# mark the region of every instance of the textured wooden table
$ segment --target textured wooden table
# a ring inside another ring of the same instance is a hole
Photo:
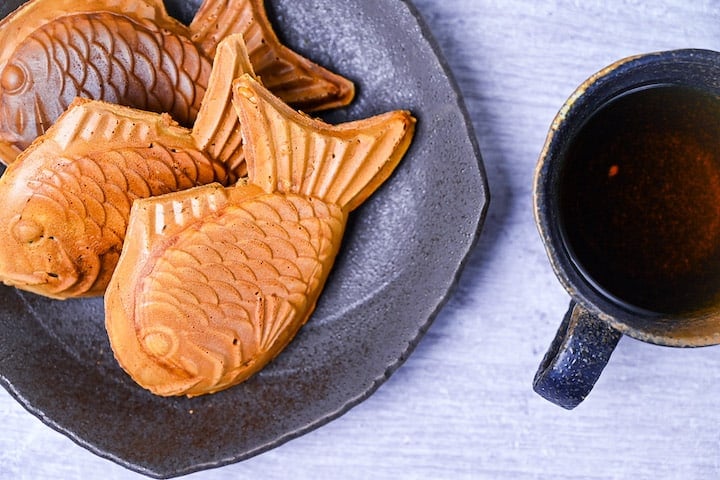
[[[532,378],[566,308],[568,299],[550,270],[531,213],[531,184],[534,167],[550,122],[563,101],[583,79],[616,59],[636,53],[686,47],[720,49],[720,4],[711,1],[571,0],[562,1],[418,0],[414,2],[435,36],[464,95],[478,137],[493,196],[485,228],[456,291],[410,359],[372,397],[328,425],[248,461],[188,476],[197,479],[336,479],[436,479],[508,479],[717,478],[720,473],[720,347],[681,350],[659,347],[624,338],[590,397],[572,413],[553,406],[531,392]],[[47,427],[0,391],[0,479],[134,479],[143,477],[92,454]]]

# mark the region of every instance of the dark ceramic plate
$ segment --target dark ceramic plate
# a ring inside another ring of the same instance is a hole
[[[268,12],[284,42],[314,60],[357,81],[358,97],[351,107],[325,116],[331,123],[360,118],[398,108],[408,108],[420,119],[413,145],[392,178],[351,217],[340,256],[314,315],[287,349],[263,371],[245,383],[217,394],[193,399],[155,397],[137,386],[117,367],[104,332],[102,300],[52,301],[0,286],[0,382],[23,405],[44,422],[95,453],[149,476],[169,477],[239,461],[280,445],[337,417],[367,397],[407,358],[446,299],[478,234],[487,207],[488,192],[480,157],[461,99],[427,31],[413,8],[401,0],[285,0],[268,2]],[[168,11],[187,22],[201,0],[168,0]],[[0,5],[0,16],[8,15],[22,0],[11,0]]]

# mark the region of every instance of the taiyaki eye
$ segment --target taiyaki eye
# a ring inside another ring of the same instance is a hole
[[[0,84],[5,92],[12,94],[17,92],[23,88],[26,82],[27,76],[24,68],[16,63],[13,63],[6,66],[0,79]]]
[[[167,327],[158,326],[142,334],[143,342],[144,345],[151,354],[161,358],[167,357],[174,354],[177,351],[179,342],[176,333]]]
[[[20,218],[12,228],[12,233],[14,237],[18,242],[23,243],[31,244],[43,238],[44,234],[44,229],[41,225],[34,221]]]

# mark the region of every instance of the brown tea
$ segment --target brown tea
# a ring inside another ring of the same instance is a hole
[[[564,229],[563,239],[579,271],[601,292],[628,308],[670,314],[699,310],[720,302],[720,99],[713,94],[689,87],[673,85],[655,85],[626,93],[607,103],[584,124],[566,152],[566,164],[559,186],[559,220]]]

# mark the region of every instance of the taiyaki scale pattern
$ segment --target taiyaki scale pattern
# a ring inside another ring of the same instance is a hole
[[[237,34],[226,38],[217,50],[216,59],[218,70],[213,72],[204,103],[193,130],[180,126],[168,114],[158,114],[93,100],[77,99],[52,127],[21,154],[0,179],[0,197],[4,200],[0,213],[0,281],[22,289],[57,299],[102,295],[121,252],[132,204],[135,200],[216,182],[229,186],[237,180],[237,176],[227,162],[238,157],[230,149],[243,149],[236,128],[238,119],[230,100],[232,79],[244,73],[252,71],[241,35]]]
[[[248,180],[228,188],[215,184],[134,202],[125,247],[105,295],[106,327],[116,359],[138,384],[156,394],[194,396],[217,392],[241,382],[260,370],[286,346],[311,316],[340,247],[348,215],[374,192],[392,173],[411,143],[416,119],[403,109],[341,125],[329,125],[292,110],[250,76],[245,75],[234,82],[234,101],[245,142]]]
[[[320,109],[343,105],[352,99],[352,83],[316,65],[280,44],[265,14],[262,2],[254,0],[208,0],[202,5],[191,26],[187,27],[168,15],[161,0],[31,0],[0,23],[0,160],[9,165],[38,136],[45,132],[69,106],[76,97],[100,100],[159,113],[169,113],[181,126],[192,127],[208,85],[213,55],[220,41],[230,34],[243,34],[260,73],[277,87],[280,95],[305,107]],[[208,35],[209,29],[215,29],[223,34]]]

